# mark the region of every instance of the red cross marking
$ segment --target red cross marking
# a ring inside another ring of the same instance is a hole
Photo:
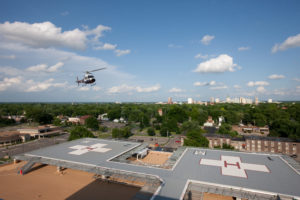
[[[200,165],[205,165],[221,167],[221,174],[224,175],[239,177],[243,178],[247,178],[248,176],[246,172],[246,170],[256,171],[261,172],[265,172],[270,173],[269,169],[264,165],[258,164],[243,163],[240,158],[241,157],[231,156],[224,156],[222,155],[220,160],[205,159],[201,159],[200,161]]]

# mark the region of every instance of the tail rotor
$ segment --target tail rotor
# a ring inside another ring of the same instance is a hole
[[[79,80],[77,75],[77,80],[76,81],[79,87]]]

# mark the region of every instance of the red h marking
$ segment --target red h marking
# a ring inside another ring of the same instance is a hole
[[[225,161],[224,159],[224,167],[227,167],[227,165],[237,166],[238,169],[240,169],[240,165],[239,162],[236,162],[236,164],[232,163],[227,163],[226,159]]]
[[[90,147],[86,147],[87,150],[90,151],[94,150],[95,148]]]
[[[203,157],[200,161],[200,165],[205,165],[221,167],[221,171],[222,175],[237,176],[235,177],[247,178],[247,174],[245,170],[249,170],[270,173],[269,169],[264,165],[247,163],[243,163],[240,158],[241,157],[233,156],[225,156],[221,155],[221,160],[203,159]]]

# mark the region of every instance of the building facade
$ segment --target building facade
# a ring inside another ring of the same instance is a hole
[[[245,136],[238,138],[232,138],[227,135],[213,134],[206,134],[204,135],[209,141],[209,148],[220,147],[224,146],[222,144],[227,144],[233,146],[235,150],[251,152],[258,152],[275,153],[279,153],[297,157],[300,158],[300,142],[298,141],[287,138],[264,137],[258,136]]]

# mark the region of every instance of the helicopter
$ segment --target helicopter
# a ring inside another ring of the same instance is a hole
[[[90,84],[92,85],[90,86],[94,86],[96,84],[95,82],[96,80],[93,74],[91,73],[93,72],[105,69],[107,68],[100,68],[98,69],[97,69],[89,71],[84,72],[85,74],[83,79],[79,80],[77,76],[77,78],[76,82],[78,85],[78,87],[81,82],[83,85],[84,86]]]

